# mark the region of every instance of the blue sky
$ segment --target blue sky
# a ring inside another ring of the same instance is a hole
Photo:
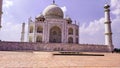
[[[104,9],[104,5],[106,2],[111,5],[111,14],[112,26],[113,36],[113,40],[115,47],[116,47],[120,48],[120,32],[119,28],[120,24],[120,4],[119,6],[120,0],[56,0],[56,4],[62,8],[64,12],[65,16],[68,16],[72,18],[74,24],[75,19],[80,25],[80,43],[100,44],[104,44]],[[21,25],[24,21],[26,24],[26,40],[27,38],[27,22],[29,17],[33,17],[31,18],[33,19],[43,11],[46,7],[52,3],[52,0],[3,0],[3,11],[2,22],[2,26],[3,26],[0,32],[0,39],[4,41],[20,41],[21,27]]]

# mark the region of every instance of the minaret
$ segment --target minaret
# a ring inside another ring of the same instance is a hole
[[[111,26],[110,13],[110,6],[107,4],[106,3],[104,7],[105,11],[104,9],[105,15],[105,23],[104,21],[105,27],[105,45],[108,45],[109,49],[109,51],[113,51],[114,46],[113,48],[112,37],[112,33]]]
[[[25,30],[25,23],[22,23],[22,27],[21,38],[21,42],[24,42],[24,38]]]
[[[2,0],[0,0],[0,30],[2,26],[1,27],[1,23],[2,11]]]

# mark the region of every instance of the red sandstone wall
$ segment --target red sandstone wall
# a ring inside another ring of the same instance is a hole
[[[0,42],[0,50],[3,51],[14,51],[18,50],[16,51],[21,50],[23,51],[24,49],[25,51],[28,50],[43,51],[79,51],[83,52],[81,51],[86,52],[108,52],[109,51],[108,46],[104,45],[100,45],[86,44],[64,44],[60,43],[62,44],[58,43],[60,44],[56,43],[47,43],[49,44],[41,43],[35,43],[21,42],[23,43],[19,42]]]

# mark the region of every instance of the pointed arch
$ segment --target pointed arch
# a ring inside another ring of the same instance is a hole
[[[49,42],[52,43],[61,43],[61,33],[62,35],[61,30],[58,26],[54,26],[50,29]]]
[[[68,38],[68,43],[73,43],[73,38],[71,37]]]
[[[37,42],[43,43],[42,42],[42,37],[41,36],[37,36],[36,41]]]
[[[30,26],[29,31],[29,33],[33,33],[33,26]]]
[[[32,38],[33,37],[29,36],[29,42],[32,42]]]
[[[76,44],[80,43],[79,42],[79,39],[77,37],[76,39]]]
[[[68,31],[68,33],[69,35],[73,35],[73,28],[69,28]]]
[[[76,30],[76,34],[78,37],[79,33],[79,30],[77,28]]]
[[[37,29],[37,33],[43,33],[43,27],[42,26],[38,26]]]

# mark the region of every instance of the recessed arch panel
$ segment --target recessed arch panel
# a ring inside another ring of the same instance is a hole
[[[68,38],[68,43],[73,43],[73,38],[71,37]]]
[[[53,26],[50,30],[49,38],[49,42],[52,43],[61,43],[61,39],[62,35],[61,37],[62,32],[61,34],[61,29],[57,26]]]

